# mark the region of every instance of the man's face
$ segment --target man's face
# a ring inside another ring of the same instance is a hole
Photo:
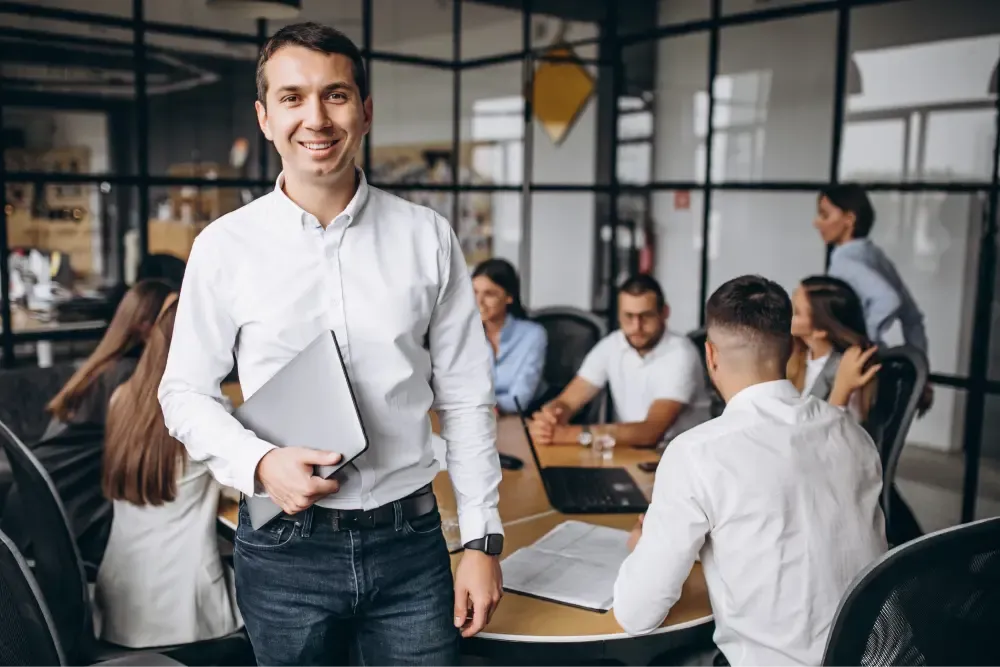
[[[266,105],[256,102],[257,116],[262,132],[274,145],[281,157],[284,170],[306,180],[324,182],[334,181],[348,169],[352,169],[363,137],[370,129],[372,117],[372,99],[362,100],[354,78],[351,59],[341,54],[327,54],[298,46],[286,46],[275,52],[263,67],[267,82]]]
[[[630,345],[639,352],[645,352],[651,349],[658,343],[666,328],[666,322],[669,312],[666,306],[661,310],[657,306],[656,295],[650,292],[639,295],[621,293],[618,298],[620,326]]]

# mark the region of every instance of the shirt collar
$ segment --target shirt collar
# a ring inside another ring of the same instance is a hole
[[[281,206],[292,213],[300,229],[307,229],[318,224],[318,220],[314,216],[303,209],[288,197],[283,188],[285,180],[283,171],[276,178],[274,192]],[[353,224],[367,202],[370,191],[364,171],[356,168],[358,184],[354,195],[342,213],[333,220],[344,219],[347,225]]]
[[[838,255],[838,254],[849,255],[867,245],[871,241],[867,238],[856,238],[834,247],[831,253],[831,258]]]
[[[763,399],[771,398],[784,399],[791,399],[800,398],[800,393],[790,381],[784,379],[755,384],[743,389],[731,398],[724,411],[739,410],[752,405]]]
[[[665,329],[663,334],[655,346],[644,355],[641,355],[629,342],[623,331],[619,328],[620,340],[625,354],[643,363],[647,363],[656,359],[664,353],[673,335],[669,329]]]

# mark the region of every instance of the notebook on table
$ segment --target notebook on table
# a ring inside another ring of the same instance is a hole
[[[343,456],[337,465],[317,467],[314,474],[327,478],[350,463],[367,450],[369,443],[343,358],[334,331],[321,334],[282,368],[234,412],[233,416],[260,439],[280,447],[296,446],[336,452]],[[267,496],[245,497],[252,525],[257,530],[280,514],[282,510]]]

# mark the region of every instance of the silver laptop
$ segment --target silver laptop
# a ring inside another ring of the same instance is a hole
[[[328,331],[320,335],[279,371],[232,414],[236,419],[259,438],[277,446],[297,446],[337,452],[344,458],[335,466],[318,466],[314,474],[328,478],[368,449],[368,440],[334,332]],[[281,513],[281,509],[268,497],[245,497],[253,529],[258,529]]]

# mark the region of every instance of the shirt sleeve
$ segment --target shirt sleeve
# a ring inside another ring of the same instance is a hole
[[[256,467],[261,458],[274,447],[243,427],[224,407],[220,384],[233,368],[233,353],[238,329],[228,312],[230,300],[220,293],[225,288],[219,274],[222,264],[200,236],[194,243],[185,271],[167,363],[158,391],[158,397],[169,434],[184,444],[192,460],[204,462],[220,483],[234,488],[249,496],[254,495]]]
[[[463,544],[491,533],[504,534],[498,511],[498,489],[501,473],[496,443],[496,424],[493,408],[495,404],[490,353],[465,262],[458,239],[444,220],[438,220],[442,238],[441,285],[430,323],[428,337],[431,360],[434,403],[441,425],[441,437],[446,441],[446,463],[456,497],[460,531]]]
[[[649,634],[661,625],[676,602],[710,531],[710,524],[698,471],[691,458],[691,446],[676,442],[665,450],[656,473],[651,503],[643,523],[642,535],[635,549],[622,564],[614,588],[614,614],[621,627],[631,635]]]
[[[611,336],[619,334],[613,333],[600,341],[587,355],[576,375],[594,386],[600,388],[607,384],[609,377],[608,365],[610,361],[612,340]]]
[[[663,368],[664,372],[652,377],[652,400],[670,400],[687,405],[693,403],[703,379],[700,357],[693,348],[683,347],[673,355],[670,361]]]
[[[528,409],[530,403],[536,394],[543,371],[547,346],[547,335],[543,327],[531,328],[531,333],[525,337],[521,344],[523,348],[516,356],[517,363],[515,368],[511,369],[512,385],[505,391],[497,391],[496,395],[497,405],[503,413],[517,413],[517,408],[514,399],[518,401],[524,409]]]
[[[898,315],[902,302],[896,290],[877,272],[860,262],[847,260],[832,262],[829,271],[829,275],[842,279],[850,285],[861,301],[864,311],[868,336],[874,341],[880,341],[884,332]]]

